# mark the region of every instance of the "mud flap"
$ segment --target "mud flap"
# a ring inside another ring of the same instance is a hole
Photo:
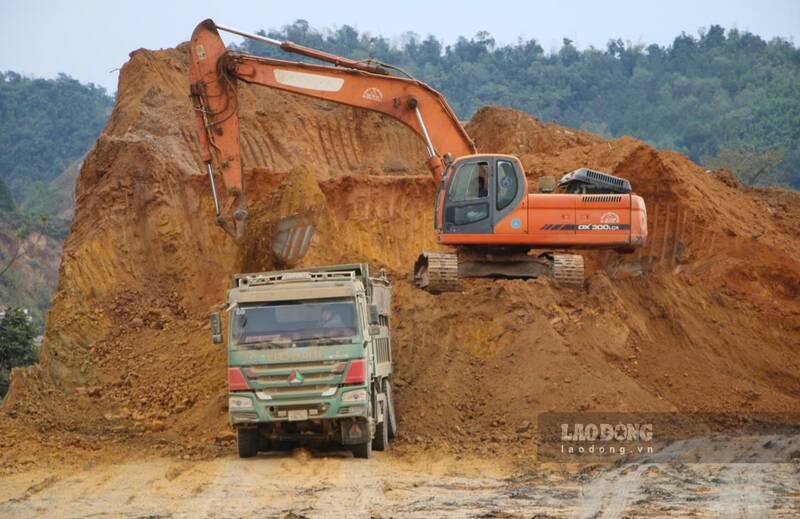
[[[344,445],[353,445],[365,443],[366,441],[370,440],[370,432],[369,423],[364,420],[359,420],[355,421],[342,423],[341,428],[341,443]]]

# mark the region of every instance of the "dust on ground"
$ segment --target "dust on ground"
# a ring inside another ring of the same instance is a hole
[[[450,457],[402,458],[381,454],[368,461],[352,459],[348,453],[329,452],[319,453],[299,449],[291,453],[267,453],[245,461],[230,455],[200,462],[165,458],[132,458],[115,465],[88,463],[74,470],[42,469],[0,478],[0,514],[9,517],[50,517],[223,518],[266,517],[270,518],[413,517],[429,519],[449,517],[544,518],[570,518],[673,517],[796,517],[800,510],[800,467],[796,464],[676,464],[646,463],[617,466],[553,467],[521,464],[511,467],[484,459],[454,460]]]

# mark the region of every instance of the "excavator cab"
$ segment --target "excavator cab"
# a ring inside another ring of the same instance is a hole
[[[436,200],[442,204],[441,219],[437,209],[437,230],[444,233],[473,234],[491,234],[497,224],[512,212],[520,203],[527,194],[527,184],[521,164],[516,157],[504,155],[471,155],[457,160],[449,167],[446,176],[440,186],[440,192]]]

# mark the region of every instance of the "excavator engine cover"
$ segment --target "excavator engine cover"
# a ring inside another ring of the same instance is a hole
[[[587,168],[581,168],[569,173],[563,175],[559,181],[559,186],[568,193],[603,194],[618,193],[627,194],[632,192],[632,188],[628,180]]]

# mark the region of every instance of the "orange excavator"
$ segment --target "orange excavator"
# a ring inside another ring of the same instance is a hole
[[[546,274],[565,286],[576,287],[583,284],[583,257],[551,250],[599,248],[630,252],[644,244],[647,236],[645,200],[633,193],[628,180],[583,167],[559,178],[557,194],[554,177],[541,177],[536,193],[528,193],[528,183],[520,159],[510,155],[480,154],[442,95],[397,67],[373,60],[356,61],[286,41],[281,41],[219,25],[208,19],[199,24],[192,34],[190,50],[190,92],[195,111],[202,156],[209,176],[218,224],[235,237],[242,236],[247,217],[240,148],[237,83],[245,82],[379,112],[402,122],[422,139],[428,156],[426,164],[438,189],[434,204],[435,230],[438,242],[456,249],[449,253],[422,252],[413,269],[418,285],[433,292],[457,291],[460,277],[536,277]],[[303,215],[291,215],[279,224],[272,250],[288,263],[305,255],[313,235],[313,220]],[[218,31],[228,32],[326,63],[322,65],[255,56],[226,49]],[[224,188],[218,191],[216,177],[221,175]]]

